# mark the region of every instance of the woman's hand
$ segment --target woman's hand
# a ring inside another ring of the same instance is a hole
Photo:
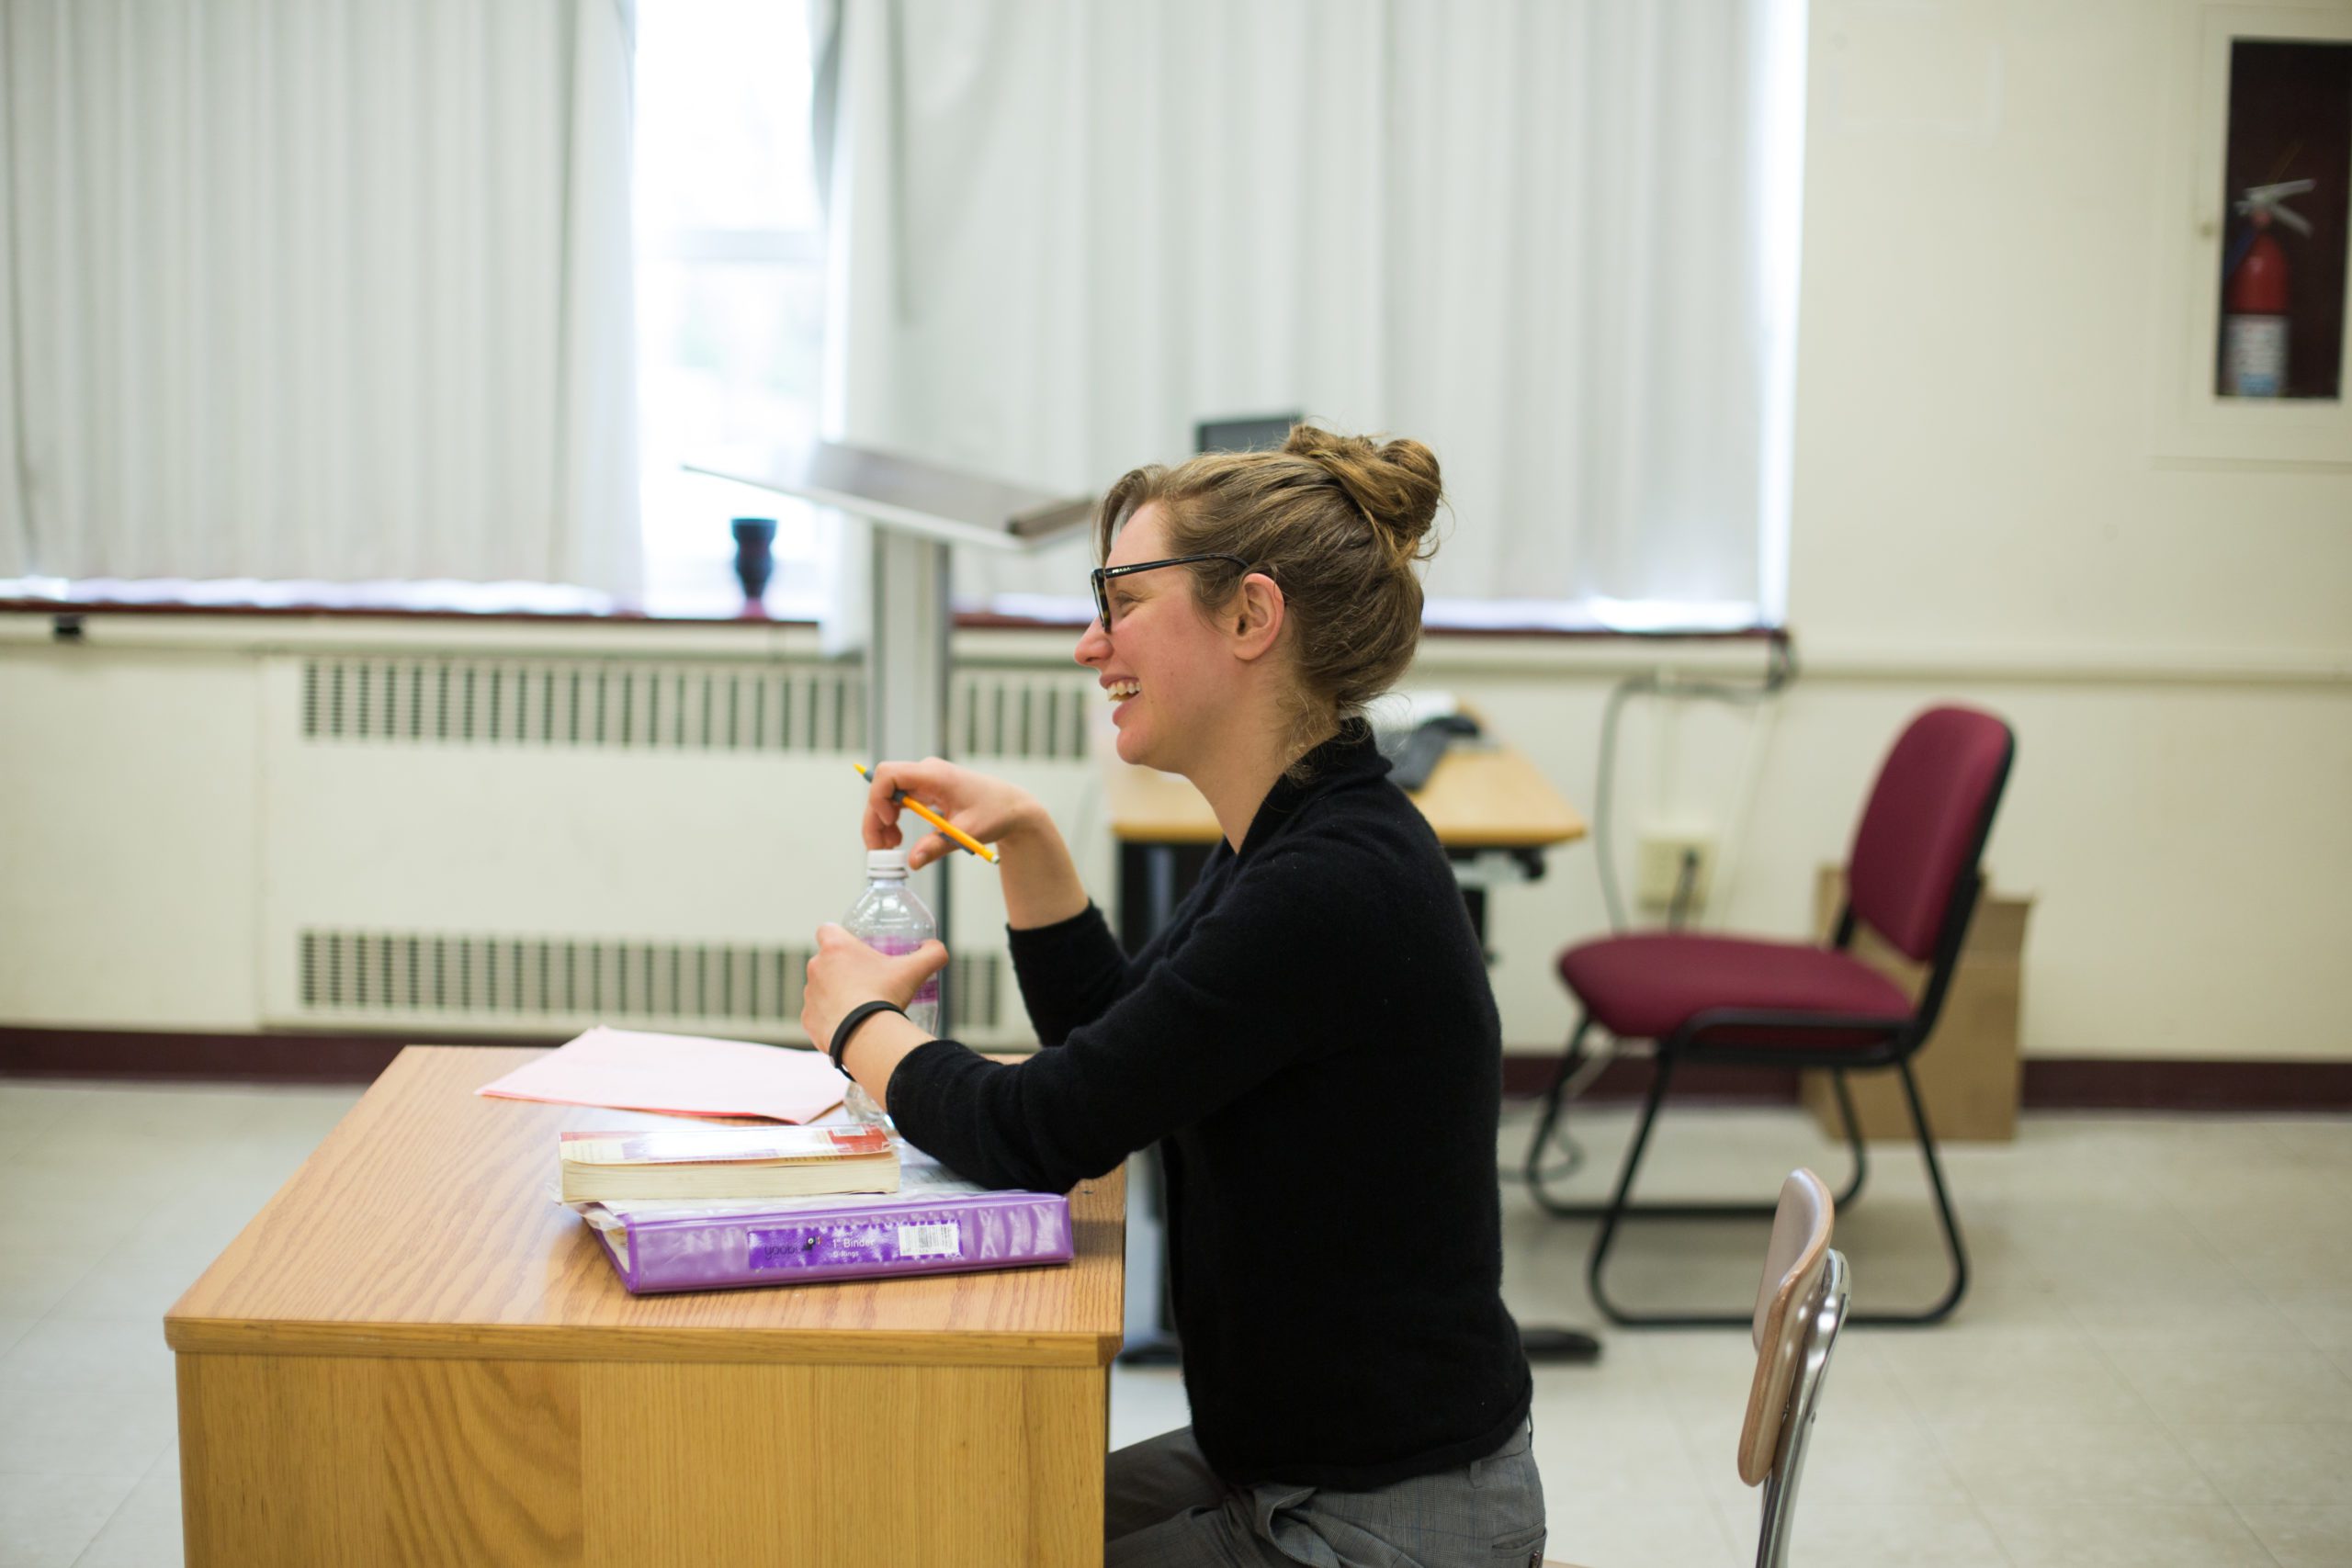
[[[882,954],[833,923],[817,928],[817,950],[808,964],[801,1022],[818,1051],[829,1050],[835,1029],[848,1013],[865,1001],[887,1000],[904,1010],[927,979],[945,966],[950,954],[939,941],[928,941],[912,953],[895,956]]]
[[[902,807],[891,798],[899,790],[936,810],[979,842],[992,846],[1044,817],[1042,809],[1033,795],[1005,782],[933,757],[921,761],[884,761],[874,768],[863,825],[864,840],[868,849],[894,849],[903,842],[899,822]],[[943,834],[932,830],[909,849],[909,869],[920,869],[955,852],[956,846]]]

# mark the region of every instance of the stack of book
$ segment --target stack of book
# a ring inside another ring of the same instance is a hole
[[[1069,1261],[1072,1250],[1067,1200],[1057,1194],[989,1190],[964,1180],[877,1127],[820,1126],[690,1129],[563,1135],[560,1199],[586,1219],[627,1290],[639,1293],[972,1270]]]
[[[725,1126],[610,1132],[564,1132],[560,1152],[562,1201],[568,1203],[605,1200],[737,1199],[896,1191],[900,1182],[900,1161],[888,1132],[874,1126]]]

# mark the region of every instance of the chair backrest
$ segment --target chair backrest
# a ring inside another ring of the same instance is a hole
[[[1813,1293],[1826,1268],[1834,1219],[1833,1202],[1825,1183],[1810,1169],[1799,1168],[1785,1179],[1779,1199],[1755,1308],[1752,1337],[1758,1358],[1740,1442],[1738,1462],[1742,1482],[1755,1486],[1770,1472],[1779,1446],[1780,1427],[1803,1348],[1803,1304]]]
[[[1954,891],[1979,861],[2014,753],[2014,737],[2006,723],[1990,714],[1959,706],[1939,706],[1911,720],[1882,766],[1855,836],[1848,864],[1849,910],[1907,956],[1924,963],[1933,956],[1954,908]]]
[[[1737,1458],[1740,1478],[1748,1485],[1764,1485],[1758,1563],[1776,1568],[1785,1561],[1792,1521],[1795,1491],[1829,1355],[1844,1315],[1848,1290],[1846,1259],[1830,1247],[1835,1208],[1826,1185],[1810,1169],[1792,1170],[1782,1187],[1759,1289],[1752,1333],[1758,1355]]]

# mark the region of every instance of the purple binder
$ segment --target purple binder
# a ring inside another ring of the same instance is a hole
[[[588,1217],[625,1287],[632,1293],[732,1288],[881,1276],[921,1275],[1066,1262],[1074,1256],[1067,1198],[1057,1194],[992,1190],[788,1200],[760,1207],[600,1204]]]

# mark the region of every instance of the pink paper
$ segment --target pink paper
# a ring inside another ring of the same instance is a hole
[[[750,1043],[597,1028],[476,1091],[481,1095],[548,1102],[701,1115],[758,1117],[795,1123],[807,1122],[842,1102],[848,1080],[824,1055],[810,1050],[781,1048]]]

